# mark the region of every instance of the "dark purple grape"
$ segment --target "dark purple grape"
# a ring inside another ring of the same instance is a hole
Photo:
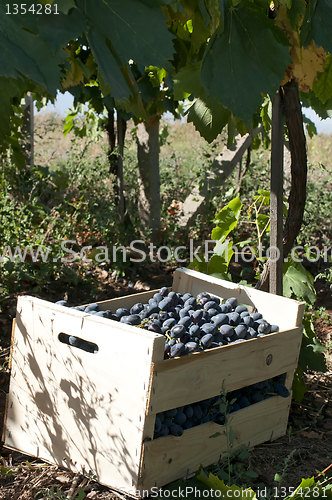
[[[192,337],[188,334],[190,333],[185,332],[180,338],[181,339],[179,339],[181,343],[186,344],[188,343],[191,338]]]
[[[174,418],[173,422],[181,426],[183,425],[186,420],[186,416],[183,412],[178,410],[178,411],[175,417]]]
[[[94,314],[97,316],[103,317],[105,318],[109,318],[109,314],[108,311],[99,311]]]
[[[151,306],[150,304],[146,311],[148,315],[149,316],[156,313],[158,316],[159,314],[159,310],[160,312],[159,305],[155,305],[151,304]]]
[[[225,304],[221,304],[220,307],[220,312],[224,314],[230,313],[232,308],[230,304],[226,304],[225,302]]]
[[[271,331],[271,325],[267,322],[261,322],[258,326],[257,332],[265,335],[270,333]]]
[[[167,300],[169,298],[167,297],[165,298],[159,302],[158,306],[161,311],[167,311],[171,306],[171,299]]]
[[[278,383],[277,383],[274,388],[274,390],[277,394],[278,395],[284,398],[287,398],[290,394],[290,393],[287,388],[286,388],[284,384]]]
[[[186,346],[189,351],[189,353],[198,352],[199,352],[199,347],[197,343],[193,341],[190,341],[186,343]]]
[[[237,337],[237,339],[244,339],[246,336],[247,332],[247,328],[243,325],[239,325],[235,327],[235,330],[234,330]]]
[[[180,338],[186,331],[186,329],[184,325],[180,325],[178,324],[174,326],[171,329],[170,333],[170,337],[175,338]]]
[[[254,321],[252,317],[250,316],[246,316],[242,318],[241,323],[245,324],[247,327],[251,327],[252,328],[254,324]]]
[[[243,396],[239,399],[238,404],[240,407],[242,409],[250,406],[250,403],[247,397]]]
[[[162,333],[161,331],[161,327],[155,323],[154,323],[150,325],[149,325],[147,329],[149,331],[151,331],[157,333]]]
[[[182,295],[182,299],[184,303],[190,298],[193,297],[191,293],[187,292],[189,293],[184,293],[186,294]]]
[[[159,433],[160,429],[161,431],[162,423],[158,417],[159,416],[156,416],[155,423],[155,425],[154,432]]]
[[[240,313],[240,316],[242,319],[246,317],[250,317],[250,316],[248,311],[243,311],[245,312]]]
[[[83,306],[78,306],[73,308],[75,309],[82,312],[85,311],[86,307],[87,306],[81,305]],[[58,301],[61,302],[63,301]],[[65,300],[64,302],[66,302]],[[61,303],[60,305],[62,305]]]
[[[211,345],[213,341],[213,335],[211,334],[205,334],[201,339],[201,344],[204,349],[208,349]]]
[[[251,399],[254,404],[255,403],[262,401],[264,398],[262,394],[262,393],[257,390],[256,390],[252,392]]]
[[[130,310],[130,314],[138,314],[144,310],[144,307],[142,303],[137,303],[133,305]]]
[[[150,319],[148,320],[154,321],[158,320],[159,316],[158,312],[156,312],[151,314],[150,314],[148,318]]]
[[[162,287],[159,292],[163,297],[166,297],[168,294],[168,288],[166,287]]]
[[[169,435],[169,427],[165,424],[163,423],[161,427],[161,429],[158,434],[158,437],[164,437],[168,435]]]
[[[171,349],[170,353],[171,357],[177,357],[181,356],[184,352],[185,348],[185,346],[183,343],[179,342],[172,346],[171,345]]]
[[[168,297],[172,299],[172,304],[174,307],[178,304],[179,300],[178,296],[177,295],[174,291],[170,291],[172,292],[169,292]]]
[[[198,303],[202,305],[204,307],[206,303],[207,303],[211,300],[210,299],[206,297],[202,297],[199,301]]]
[[[120,318],[122,318],[124,316],[128,316],[130,315],[130,311],[126,308],[119,308],[117,309],[115,314]]]
[[[176,325],[176,320],[173,318],[169,318],[165,320],[162,325],[164,327],[168,327],[166,328],[170,329],[174,326]]]
[[[68,307],[68,302],[65,300],[60,300],[54,303],[57,305],[60,305],[66,307]],[[85,306],[78,306],[80,307],[84,307],[85,310]]]
[[[229,325],[225,324],[226,325],[221,325],[219,329],[220,333],[224,336],[222,337],[227,337],[231,338],[232,337],[234,333],[234,329]]]
[[[248,340],[252,338],[255,338],[257,336],[257,332],[253,329],[255,328],[249,327],[247,331],[246,339]]]
[[[191,297],[185,301],[184,306],[188,306],[188,305],[193,307],[194,308],[196,307],[197,301],[196,303],[196,299],[195,297]]]
[[[174,418],[176,415],[178,410],[176,408],[172,408],[174,409],[167,410],[165,413],[167,417]]]
[[[219,300],[221,299],[215,296],[211,295],[210,298],[210,300],[215,302],[218,306],[219,305],[221,301]]]
[[[238,300],[234,297],[231,297],[227,299],[225,303],[230,305],[232,309],[235,309],[236,308],[238,304]]]
[[[178,322],[179,325],[184,325],[186,329],[191,325],[192,321],[190,317],[189,316],[185,316],[181,318]]]
[[[184,413],[186,416],[187,420],[192,418],[194,414],[194,413],[193,409],[191,405],[187,405],[184,409]]]
[[[199,421],[203,417],[203,413],[201,407],[200,408],[199,404],[196,404],[192,406],[194,415],[193,416],[194,421]]]
[[[197,324],[202,319],[203,315],[203,311],[201,310],[196,310],[191,314],[191,318],[192,322]]]
[[[190,336],[191,335],[195,337],[201,337],[203,332],[202,332],[201,328],[197,325],[191,325],[189,329]]]
[[[232,313],[228,313],[229,322],[230,326],[236,326],[240,323],[241,319],[239,314],[235,312],[230,312]]]
[[[212,319],[214,316],[218,314],[218,311],[214,308],[210,308],[209,310],[208,308],[208,313],[210,318]]]
[[[205,303],[204,306],[204,310],[206,310],[206,311],[211,308],[215,308],[215,304],[216,305],[214,301],[209,301]]]
[[[271,333],[274,333],[279,332],[279,327],[276,325],[271,325]]]
[[[111,314],[109,317],[109,319],[116,321],[118,321],[121,319],[115,314]]]
[[[170,349],[171,347],[167,341],[165,344],[164,353],[164,355],[168,356],[166,355],[170,354]]]
[[[217,332],[217,328],[214,324],[210,323],[205,323],[205,324],[201,326],[201,330],[206,334],[211,334],[213,337]]]
[[[91,304],[86,307],[84,312],[89,313],[95,312],[99,312],[100,309],[98,304],[94,303],[92,304]],[[129,311],[127,309],[125,310],[128,311],[129,314]]]
[[[164,297],[159,293],[155,293],[153,297],[154,301],[158,304],[162,301]]]
[[[168,312],[164,311],[161,311],[158,316],[158,319],[162,321],[163,322],[167,320],[168,318],[169,320]]]
[[[211,320],[214,325],[218,328],[222,325],[225,324],[229,324],[229,318],[226,314],[220,313],[216,315],[211,319]]]
[[[244,312],[248,313],[249,315],[247,306],[243,305],[238,305],[235,309],[235,313],[236,311],[239,315],[240,314]]]
[[[181,436],[183,433],[183,428],[177,424],[176,423],[172,423],[172,425],[170,427],[170,433],[175,436]]]
[[[263,318],[262,314],[257,312],[252,314],[251,313],[251,317],[252,317],[254,321],[256,321]]]
[[[149,305],[156,305],[158,304],[156,300],[154,298],[150,298],[148,302]]]

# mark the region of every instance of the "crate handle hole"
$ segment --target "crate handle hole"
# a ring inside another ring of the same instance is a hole
[[[87,341],[79,337],[71,335],[66,334],[62,332],[58,334],[58,337],[59,341],[64,344],[77,348],[90,353],[94,354],[98,353],[99,349],[98,345],[92,342]]]

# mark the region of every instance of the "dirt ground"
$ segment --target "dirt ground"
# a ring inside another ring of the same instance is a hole
[[[250,457],[244,460],[243,465],[244,470],[255,471],[257,476],[249,483],[253,487],[276,487],[275,473],[282,474],[287,460],[287,469],[283,484],[285,488],[298,486],[302,478],[316,477],[326,469],[327,478],[332,472],[332,369],[326,373],[312,373],[306,376],[308,390],[301,404],[293,402],[291,407],[287,434],[279,439],[255,447],[251,452]],[[111,500],[124,497],[100,485],[95,481],[43,463],[39,460],[3,448],[1,441],[0,446],[0,500],[66,499],[77,499],[79,491],[84,491],[87,499],[96,500]],[[132,285],[125,280],[116,281],[105,273],[98,276],[101,291],[95,300],[101,300],[171,285],[173,268],[160,269],[157,265],[155,269],[141,270],[141,274]],[[321,340],[329,347],[331,342],[332,320],[331,290],[321,282],[317,282],[318,307],[325,306],[327,318],[316,318],[315,323],[316,332]],[[2,308],[0,315],[0,367],[8,353],[10,342],[12,320],[15,316],[16,296],[0,301]],[[0,372],[0,437],[2,433],[6,394],[8,391],[10,374],[6,366]],[[82,294],[77,294],[74,288],[68,291],[71,305],[82,303]],[[55,288],[46,298],[53,301],[63,298],[62,291]],[[39,492],[47,489],[48,495]]]

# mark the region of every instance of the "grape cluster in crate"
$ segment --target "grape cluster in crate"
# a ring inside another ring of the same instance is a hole
[[[265,381],[261,382],[230,392],[226,395],[217,396],[192,404],[158,413],[155,420],[154,439],[170,435],[181,436],[185,430],[211,421],[224,426],[226,416],[254,404],[274,396],[288,397],[290,394],[284,384],[285,380],[285,374]]]
[[[130,310],[122,307],[113,312],[109,310],[101,311],[98,304],[74,307],[74,309],[149,330],[165,336],[165,359],[177,357],[213,348],[241,342],[279,331],[278,326],[269,324],[258,311],[250,314],[246,305],[239,305],[235,297],[229,298],[222,303],[220,299],[205,292],[198,293],[196,297],[189,293],[183,294],[169,291],[167,287],[163,287],[145,304],[139,302],[133,305]],[[94,353],[94,344],[81,340],[74,336],[68,336],[67,340],[69,344]],[[55,303],[68,307],[67,301],[62,300]]]

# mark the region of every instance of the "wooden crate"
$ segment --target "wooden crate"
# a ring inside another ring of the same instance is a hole
[[[226,390],[231,391],[287,372],[286,385],[290,390],[297,363],[301,341],[304,304],[279,296],[275,296],[250,288],[227,282],[188,269],[179,269],[175,272],[172,289],[178,292],[195,294],[205,291],[222,298],[237,297],[238,302],[257,308],[271,324],[279,324],[280,332],[237,344],[221,347],[179,358],[163,360],[165,338],[161,335],[24,295],[18,300],[10,386],[3,438],[7,447],[74,471],[95,474],[100,483],[133,496],[146,496],[152,487],[159,487],[193,472],[201,465],[206,466],[217,461],[226,450],[224,427],[212,422],[186,430],[181,437],[169,436],[153,440],[155,417],[158,412],[197,402],[220,394],[223,383]],[[285,434],[291,398],[275,396],[232,414],[231,426],[235,433],[234,451],[243,445],[253,446]],[[155,294],[155,290],[98,303],[102,310],[129,307],[139,301],[146,302]],[[96,355],[59,342],[60,333],[76,336],[96,344],[99,350]],[[220,436],[209,438],[218,432]]]

